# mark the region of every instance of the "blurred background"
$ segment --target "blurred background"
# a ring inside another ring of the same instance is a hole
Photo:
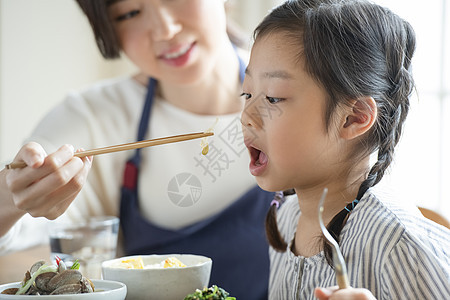
[[[89,25],[74,0],[0,0],[0,163],[11,160],[33,128],[49,109],[61,101],[71,89],[77,89],[103,78],[132,73],[135,68],[126,60],[104,61],[97,50]],[[380,4],[388,7],[411,23],[416,30],[417,48],[413,63],[417,91],[412,100],[412,106],[403,137],[397,149],[396,159],[390,172],[380,184],[379,189],[397,196],[403,201],[433,209],[450,218],[450,191],[446,185],[450,183],[450,175],[444,171],[450,169],[450,58],[450,0],[375,0]],[[271,8],[282,1],[278,0],[229,0],[230,15],[248,35],[251,45],[251,31]]]

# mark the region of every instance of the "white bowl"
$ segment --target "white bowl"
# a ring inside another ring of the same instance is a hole
[[[103,262],[102,265],[102,274],[104,279],[124,282],[127,286],[127,299],[137,300],[141,299],[152,300],[167,300],[182,299],[196,290],[208,286],[212,267],[212,260],[205,256],[185,254],[168,254],[166,255],[143,255],[129,256]],[[175,257],[187,266],[186,267],[166,268],[130,269],[118,268],[117,265],[120,261],[140,257],[143,259],[144,266],[158,264],[170,257]]]
[[[95,287],[96,292],[90,293],[77,294],[55,295],[39,295],[41,296],[33,295],[14,295],[0,294],[0,299],[21,300],[29,300],[35,298],[41,300],[49,300],[62,299],[67,300],[71,299],[78,300],[124,300],[127,293],[127,289],[126,285],[120,282],[104,280],[97,280],[93,279],[92,281]],[[8,288],[16,288],[20,287],[21,282],[12,283],[0,285],[0,293],[4,290]]]

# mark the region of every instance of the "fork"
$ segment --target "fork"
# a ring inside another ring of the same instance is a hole
[[[332,247],[332,259],[334,268],[336,273],[336,277],[339,289],[344,289],[349,287],[348,277],[347,272],[346,265],[338,244],[334,238],[330,234],[326,228],[323,222],[322,215],[324,208],[323,206],[328,190],[327,188],[324,188],[321,198],[319,202],[318,213],[319,224],[322,232],[325,237]]]

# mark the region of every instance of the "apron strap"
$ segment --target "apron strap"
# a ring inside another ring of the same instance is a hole
[[[153,101],[155,91],[157,82],[154,78],[150,78],[147,85],[147,92],[143,109],[138,129],[137,141],[142,141],[146,134],[148,127]],[[133,190],[137,189],[138,175],[141,158],[140,153],[141,148],[135,149],[135,151],[133,156],[127,161],[123,175],[123,180],[122,187],[128,190]]]

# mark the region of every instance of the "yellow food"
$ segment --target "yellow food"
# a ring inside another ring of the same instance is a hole
[[[203,155],[207,155],[209,151],[209,145],[207,140],[205,136],[204,139],[203,137],[200,143],[201,148],[202,146],[202,153]],[[206,133],[213,132],[213,128],[214,128],[218,121],[218,118],[216,118],[216,120],[214,124],[209,128],[204,132]]]
[[[164,268],[179,267],[186,267],[186,265],[184,264],[178,259],[174,257],[168,257],[164,262],[163,266]]]
[[[202,154],[205,155],[209,152],[209,145],[207,144],[203,147],[202,152]]]
[[[122,264],[124,268],[133,269],[144,269],[144,264],[141,256],[136,258],[129,259],[125,260],[122,260],[121,263]]]
[[[134,257],[136,258],[123,259],[119,262],[121,263],[115,265],[115,267],[127,269],[148,269],[169,268],[186,267],[186,265],[180,261],[180,260],[175,257],[169,257],[159,263],[154,264],[144,265],[144,263],[142,257]]]

